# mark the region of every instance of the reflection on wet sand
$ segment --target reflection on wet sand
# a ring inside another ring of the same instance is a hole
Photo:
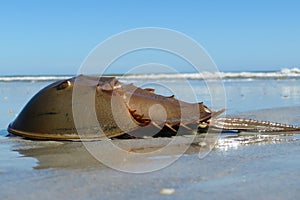
[[[176,157],[180,157],[182,148],[185,154],[202,154],[204,157],[210,150],[214,148],[225,151],[229,149],[236,148],[247,145],[260,144],[258,145],[286,142],[292,142],[300,139],[299,133],[281,133],[232,132],[225,132],[220,135],[211,133],[194,137],[193,135],[185,136],[176,136],[176,142],[171,143],[174,138],[155,138],[122,140],[120,139],[89,142],[90,145],[95,146],[97,151],[105,154],[117,162],[119,158],[115,157],[115,154],[111,154],[112,150],[108,142],[128,153],[135,153],[139,154],[155,152],[167,146],[167,150],[160,154],[160,156],[154,156],[150,154],[146,154],[142,160],[134,160],[133,164],[146,165],[156,164],[153,162],[161,162]],[[89,152],[84,144],[80,142],[67,142],[45,141],[39,141],[25,140],[19,137],[11,137],[7,139],[12,149],[27,157],[38,159],[37,165],[34,169],[59,168],[67,169],[88,168],[107,168]],[[294,107],[292,108],[283,108],[263,110],[244,113],[237,115],[240,117],[248,117],[255,119],[275,121],[299,125],[299,119],[300,107]]]
[[[169,145],[173,138],[155,138],[139,139],[121,140],[99,141],[90,141],[91,145],[97,146],[97,150],[106,152],[106,154],[117,161],[116,155],[109,155],[114,150],[106,143],[111,142],[119,148],[129,153],[145,154],[144,160],[134,160],[133,162],[143,163],[144,165],[156,164],[152,162],[161,162],[161,159],[167,159],[175,156],[177,157],[181,155],[179,149],[186,148],[185,154],[199,153],[202,150],[206,148],[212,148],[215,143],[215,138],[196,137],[194,140],[192,136],[178,136],[176,144]],[[16,149],[19,153],[27,157],[35,157],[38,161],[38,165],[34,169],[57,168],[72,168],[70,169],[95,167],[100,168],[105,168],[105,166],[92,155],[81,142],[53,142],[50,144],[44,144],[46,145],[30,148],[24,148]],[[166,146],[168,146],[167,150],[159,156],[152,156],[151,152],[155,152],[159,151]]]
[[[21,154],[27,157],[37,158],[38,162],[35,169],[58,168],[68,169],[97,168],[101,169],[107,167],[91,155],[81,142],[59,142],[53,143],[42,146],[30,148],[15,149]],[[169,148],[169,150],[160,156],[145,156],[145,160],[138,162],[149,166],[153,160],[160,162],[160,159],[167,159],[174,156],[179,156],[178,151],[179,146],[184,146],[188,147],[184,154],[196,154],[205,150],[202,148],[211,148],[212,146],[216,149],[227,151],[228,149],[237,148],[247,145],[259,144],[259,145],[280,143],[285,142],[292,142],[300,139],[299,135],[290,134],[266,135],[256,134],[252,133],[252,135],[235,135],[231,134],[225,135],[219,138],[215,146],[214,140],[211,138],[196,137],[192,143],[193,144],[188,143],[185,136],[180,136],[181,143],[176,144]],[[113,141],[115,145],[131,153],[142,153],[156,151],[162,148],[170,142],[171,138],[153,138],[151,139],[144,139],[142,142],[141,139],[122,140]],[[105,151],[109,154],[110,149],[98,147],[99,150]],[[102,141],[98,141],[94,145],[101,145]]]

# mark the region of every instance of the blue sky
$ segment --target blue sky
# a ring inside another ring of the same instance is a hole
[[[0,2],[0,75],[33,74],[76,74],[80,65],[91,50],[98,44],[112,35],[130,29],[142,27],[160,27],[172,29],[183,33],[194,39],[206,49],[221,71],[242,71],[279,70],[285,67],[300,67],[300,2],[287,0],[283,1],[270,0],[234,1],[229,0],[217,1],[212,0],[202,1],[151,0],[129,1],[75,1],[65,1],[11,0]]]

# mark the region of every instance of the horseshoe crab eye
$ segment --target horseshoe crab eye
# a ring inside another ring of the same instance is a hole
[[[71,85],[71,82],[67,80],[67,81],[62,82],[62,83],[57,86],[57,90],[61,90],[65,89]]]

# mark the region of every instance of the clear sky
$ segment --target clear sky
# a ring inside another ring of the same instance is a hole
[[[75,74],[86,56],[96,45],[110,36],[129,29],[144,27],[162,27],[176,30],[190,36],[203,46],[213,59],[221,71],[236,71],[279,70],[283,68],[300,67],[300,1],[282,0],[283,1],[269,0],[234,1],[228,0],[197,0],[193,1],[159,0],[120,1],[110,0],[106,1],[74,0],[65,1],[61,0],[40,1],[36,0],[8,0],[0,2],[0,75],[33,74]]]

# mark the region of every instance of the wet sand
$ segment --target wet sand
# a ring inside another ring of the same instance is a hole
[[[259,135],[255,134],[247,135],[232,133],[222,134],[213,150],[203,158],[199,158],[199,151],[204,147],[203,140],[208,145],[214,141],[215,136],[205,137],[196,137],[191,146],[187,136],[179,136],[178,142],[173,145],[174,149],[184,145],[190,145],[187,151],[183,156],[176,155],[175,150],[159,157],[147,157],[145,162],[134,163],[142,168],[153,164],[152,160],[160,162],[175,156],[178,160],[165,168],[153,172],[137,174],[121,172],[107,167],[94,158],[86,149],[82,143],[78,142],[33,141],[17,137],[4,137],[6,131],[2,131],[0,139],[1,145],[1,154],[5,154],[7,160],[1,160],[0,167],[0,183],[2,199],[113,199],[200,199],[254,199],[295,199],[299,196],[300,158],[300,136],[296,134]],[[170,142],[171,138],[151,138],[142,140],[117,140],[113,142],[127,150],[139,152],[152,151]],[[267,117],[262,115],[267,115],[270,120],[284,120],[288,122],[299,119],[300,108],[296,107],[251,112],[252,118]],[[249,112],[241,115],[249,115]],[[102,151],[108,151],[104,147]]]

